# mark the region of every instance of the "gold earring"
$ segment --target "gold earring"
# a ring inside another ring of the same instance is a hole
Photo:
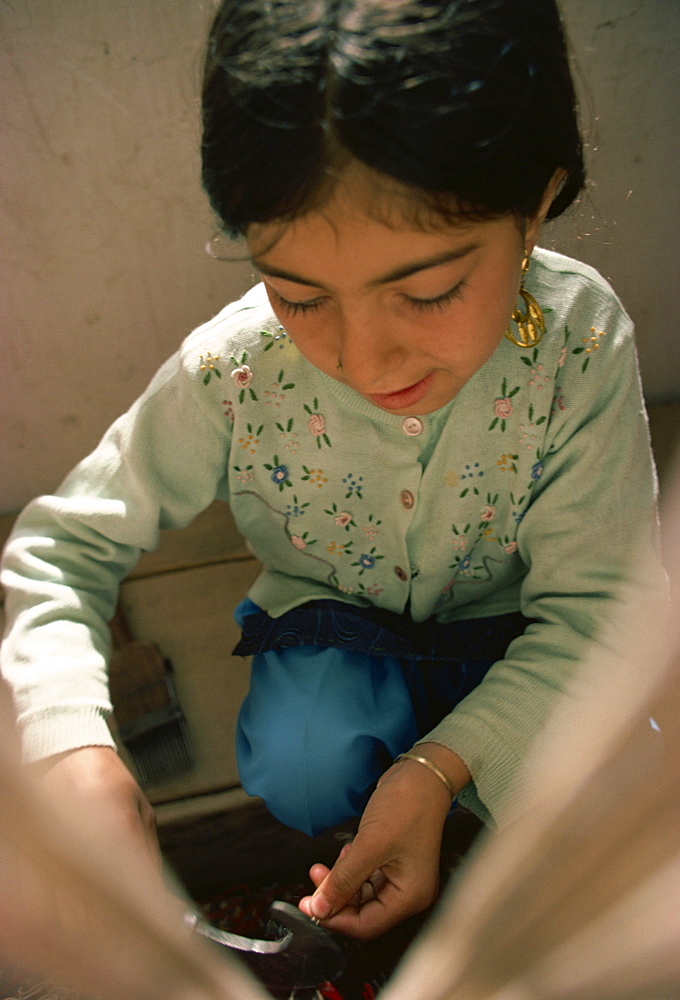
[[[513,311],[511,319],[517,326],[517,336],[513,333],[509,325],[504,336],[520,348],[531,348],[539,343],[545,332],[545,322],[543,313],[535,298],[524,288],[524,277],[529,270],[530,262],[529,256],[525,253],[522,265],[522,281],[518,292],[524,303],[525,311],[517,308]]]

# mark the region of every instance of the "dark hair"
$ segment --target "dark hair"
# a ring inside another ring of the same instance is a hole
[[[223,0],[211,28],[203,84],[202,179],[212,206],[227,232],[241,235],[251,223],[292,219],[323,203],[348,160],[354,159],[414,190],[421,205],[447,216],[469,213],[483,218],[510,213],[528,216],[536,211],[554,171],[562,167],[566,177],[548,212],[549,219],[558,215],[577,197],[585,178],[575,96],[561,22],[554,0]]]

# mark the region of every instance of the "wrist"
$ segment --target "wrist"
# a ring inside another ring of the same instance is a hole
[[[432,742],[416,744],[408,753],[423,758],[440,771],[446,780],[446,783],[451,790],[451,797],[455,798],[459,793],[471,780],[471,775],[464,761],[453,751],[444,745]]]

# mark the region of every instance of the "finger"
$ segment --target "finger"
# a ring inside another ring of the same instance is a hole
[[[324,927],[332,931],[361,940],[370,940],[383,934],[413,912],[397,889],[386,881],[376,894],[374,886],[371,888],[372,898],[367,898],[357,905],[349,904],[333,916],[323,921]]]
[[[313,865],[309,872],[309,876],[315,887],[320,885],[330,872],[330,868],[324,864],[318,863]]]
[[[364,883],[368,881],[384,859],[376,853],[376,849],[368,842],[358,837],[342,851],[337,861],[317,888],[311,899],[310,912],[315,918],[324,920],[337,913],[353,901],[354,897],[359,893]]]

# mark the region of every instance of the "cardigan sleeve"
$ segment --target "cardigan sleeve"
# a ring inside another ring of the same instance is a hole
[[[535,621],[508,648],[505,658],[492,666],[482,683],[424,738],[450,747],[465,761],[473,778],[459,799],[490,824],[511,815],[522,767],[530,748],[543,729],[560,693],[576,698],[569,681],[595,642],[602,645],[601,653],[612,665],[612,684],[626,672],[627,631],[622,626],[614,637],[606,625],[624,601],[628,606],[627,623],[633,631],[641,613],[665,599],[665,579],[659,555],[655,476],[630,320],[621,310],[608,316],[611,341],[594,375],[581,381],[573,377],[570,389],[579,403],[553,419],[532,497],[517,533],[518,550],[528,570],[521,588],[521,611]],[[583,359],[571,353],[573,373],[580,372]]]
[[[186,525],[219,494],[228,448],[227,425],[205,404],[200,374],[178,353],[162,367],[148,388],[128,412],[113,424],[93,453],[75,468],[54,495],[37,498],[21,514],[3,555],[2,582],[6,592],[7,628],[1,651],[2,672],[13,688],[16,712],[23,732],[25,758],[34,760],[85,745],[114,745],[105,720],[110,711],[106,671],[110,645],[107,622],[111,619],[121,579],[131,570],[142,552],[156,547],[160,529]]]

